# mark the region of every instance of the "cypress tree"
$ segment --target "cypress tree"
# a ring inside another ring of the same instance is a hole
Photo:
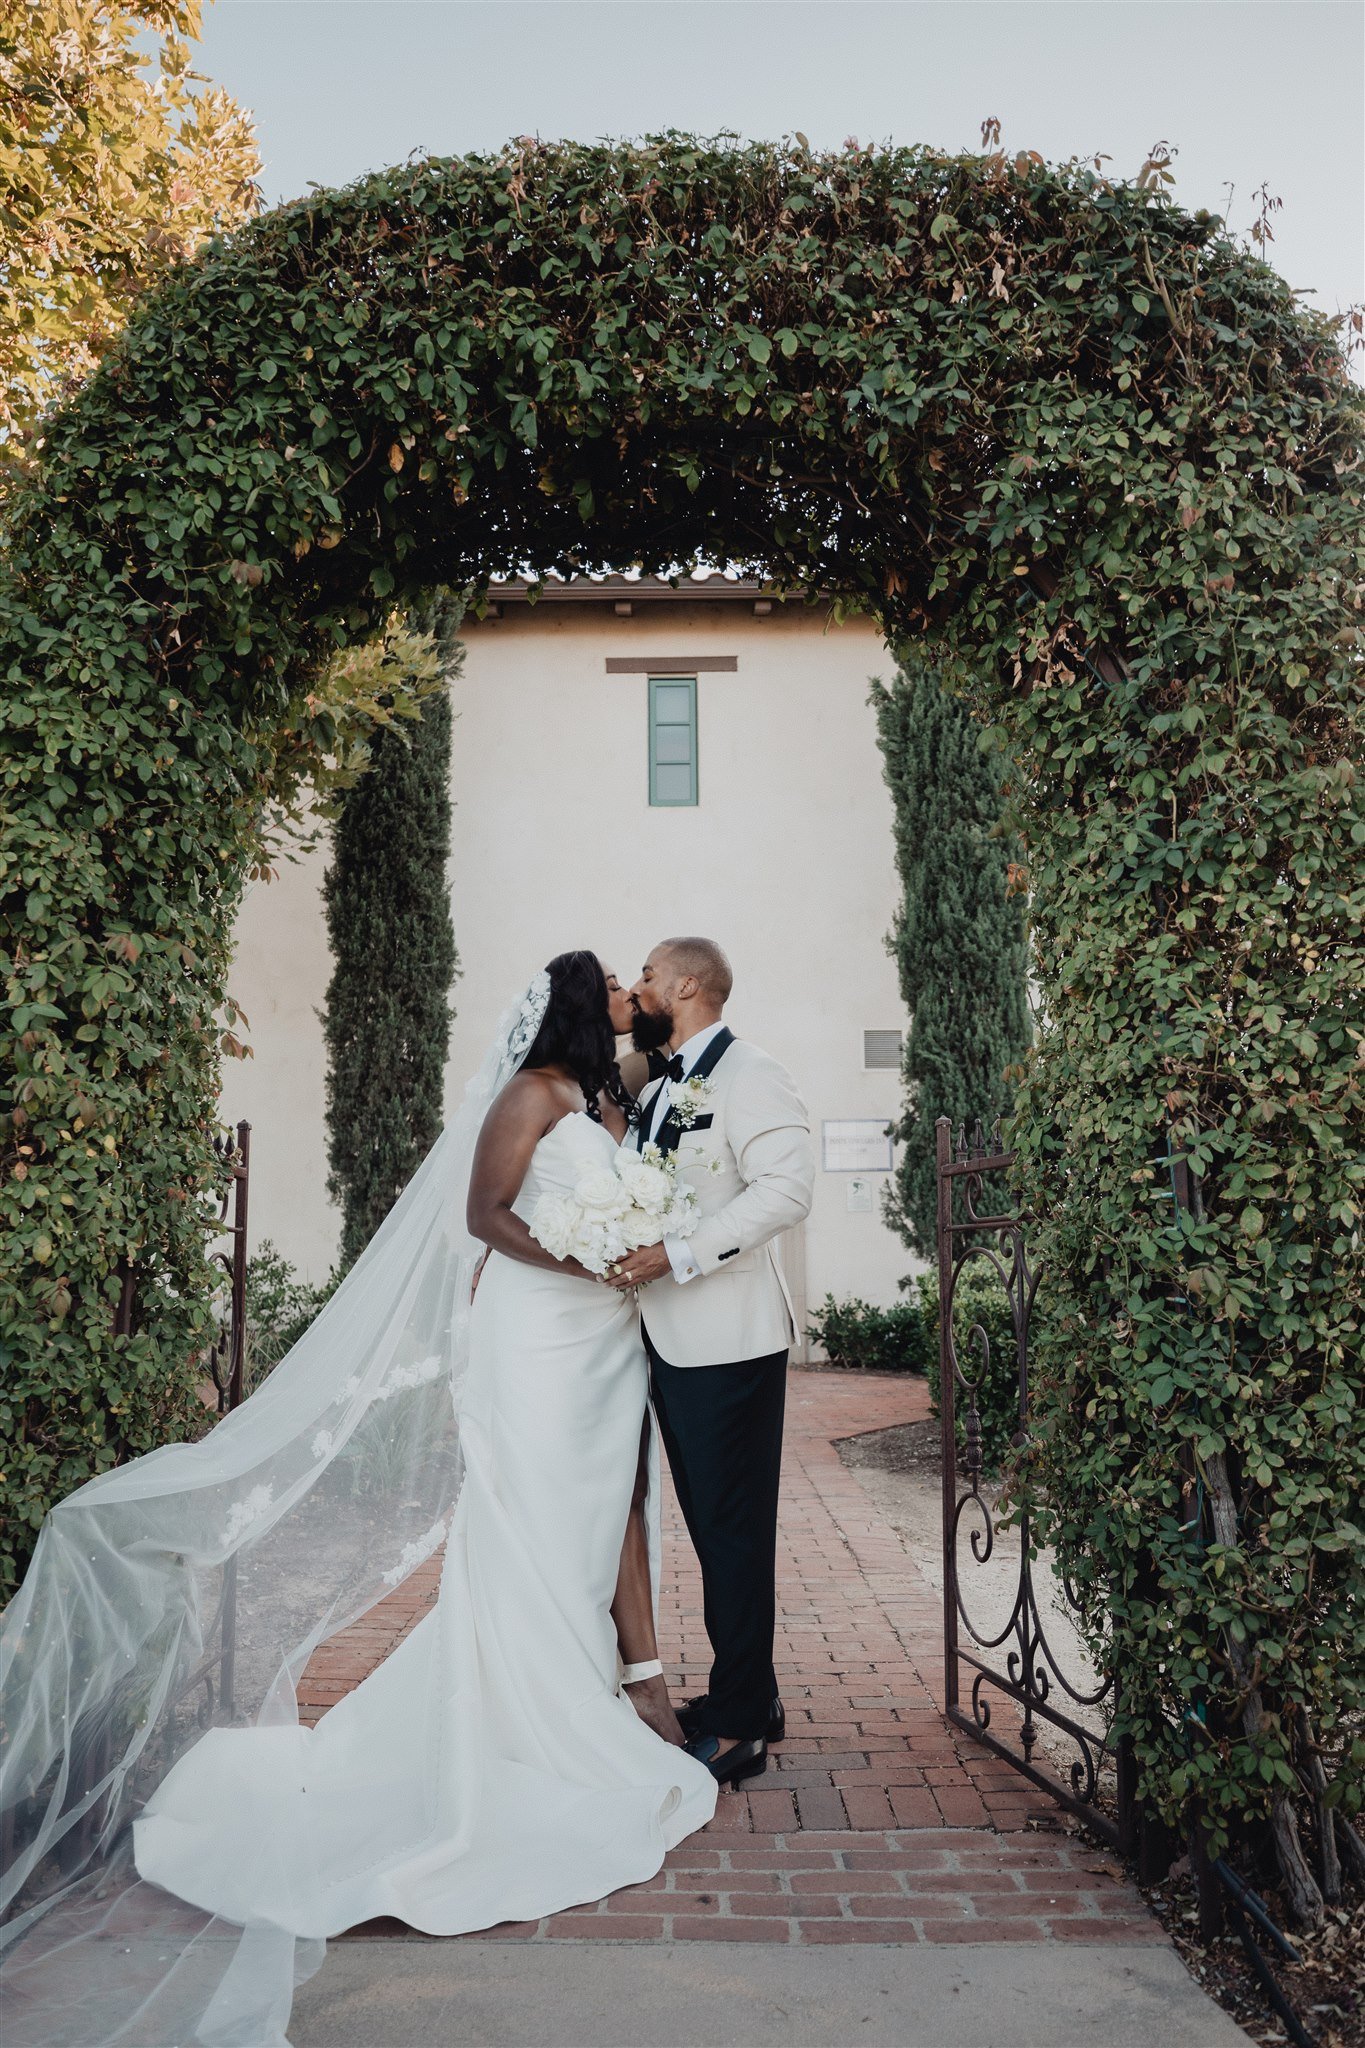
[[[1021,859],[1017,843],[1003,828],[1000,758],[981,753],[976,725],[961,702],[943,691],[936,673],[917,658],[906,660],[889,689],[875,681],[872,690],[884,776],[893,795],[895,859],[902,892],[899,910],[886,943],[897,963],[902,998],[911,1016],[902,1059],[903,1108],[893,1127],[902,1153],[883,1200],[886,1220],[913,1251],[931,1260],[935,1256],[936,1186],[934,1121],[940,1116],[989,1124],[1011,1106],[1012,1090],[1004,1069],[1021,1058],[1032,1037],[1026,993],[1027,944],[1019,902],[1007,894],[1008,867]]]
[[[454,1008],[448,997],[458,966],[446,871],[450,842],[451,704],[447,687],[422,698],[419,718],[380,728],[370,745],[371,764],[348,793],[332,831],[332,862],[323,880],[326,915],[334,965],[326,996],[324,1026],[329,1062],[326,1086],[330,1198],[343,1210],[338,1270],[344,1273],[364,1247],[438,1135],[443,1120],[443,1080]],[[432,636],[447,684],[460,669],[459,602],[443,590],[409,609],[409,626]]]

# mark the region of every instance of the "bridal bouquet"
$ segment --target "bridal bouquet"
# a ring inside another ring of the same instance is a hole
[[[620,1152],[614,1166],[591,1167],[580,1176],[572,1195],[549,1191],[538,1198],[527,1223],[533,1237],[556,1258],[574,1257],[592,1273],[603,1274],[628,1252],[660,1242],[666,1234],[685,1238],[695,1226],[698,1213],[693,1188],[678,1178],[675,1159],[650,1144],[639,1154]]]

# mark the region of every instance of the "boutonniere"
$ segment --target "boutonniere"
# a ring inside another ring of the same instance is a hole
[[[693,1075],[683,1082],[672,1085],[670,1095],[670,1115],[682,1129],[687,1129],[706,1108],[712,1097],[712,1084],[708,1077]]]

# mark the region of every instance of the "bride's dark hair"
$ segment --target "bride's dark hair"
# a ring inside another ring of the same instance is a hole
[[[596,955],[584,949],[558,955],[546,965],[551,987],[547,1011],[523,1063],[523,1070],[555,1064],[567,1068],[583,1091],[587,1115],[600,1122],[599,1093],[604,1092],[635,1122],[638,1108],[622,1080],[616,1058],[616,1040],[611,1025],[606,975]]]

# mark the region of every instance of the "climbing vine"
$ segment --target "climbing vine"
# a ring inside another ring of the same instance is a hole
[[[1365,812],[1361,797],[1360,395],[1347,377],[1340,333],[1207,214],[1181,212],[1157,191],[1023,155],[706,146],[672,135],[635,148],[516,145],[493,157],[421,161],[286,205],[207,245],[143,301],[94,376],[47,425],[41,473],[16,498],[0,596],[4,751],[3,1374],[7,1569],[19,1570],[48,1502],[92,1470],[190,1425],[187,1362],[205,1327],[202,1192],[209,1186],[228,930],[267,796],[329,744],[307,691],[327,653],[373,635],[386,607],[439,583],[477,594],[495,572],[671,567],[701,553],[873,612],[894,645],[919,637],[999,745],[1026,866],[1044,1030],[1025,1064],[1013,1133],[1049,1286],[1030,1473],[1051,1502],[1051,1537],[1107,1629],[1148,1797],[1175,1819],[1199,1812],[1214,1843],[1266,1821],[1320,1892],[1365,1780],[1365,1454],[1360,1211],[1365,1170]],[[143,1323],[116,1341],[110,1315],[122,1260],[140,1274]]]

